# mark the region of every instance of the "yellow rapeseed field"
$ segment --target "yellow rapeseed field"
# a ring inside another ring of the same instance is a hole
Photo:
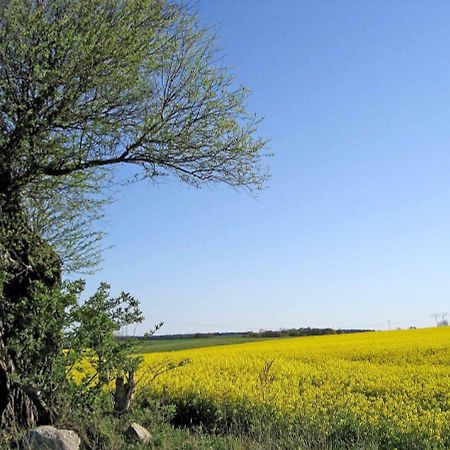
[[[144,367],[152,367],[166,360],[176,362],[187,358],[190,362],[185,366],[168,372],[156,378],[151,385],[154,394],[177,405],[179,418],[182,423],[183,410],[190,419],[206,425],[228,426],[234,424],[250,427],[255,419],[282,424],[285,430],[298,430],[324,437],[331,442],[371,442],[382,448],[450,448],[450,326],[441,328],[280,339],[175,352],[144,355]]]

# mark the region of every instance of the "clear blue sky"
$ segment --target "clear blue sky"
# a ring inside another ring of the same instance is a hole
[[[272,179],[257,199],[221,186],[196,190],[169,179],[157,186],[142,182],[122,190],[116,202],[107,209],[107,243],[116,246],[106,252],[102,270],[88,279],[89,292],[101,279],[111,282],[114,294],[126,289],[140,299],[147,320],[137,331],[144,331],[159,320],[167,322],[161,333],[313,326],[387,328],[390,319],[393,327],[432,325],[431,312],[450,309],[450,2],[446,1],[347,1],[199,0],[197,6],[202,22],[215,28],[225,55],[224,63],[231,66],[238,80],[253,90],[248,108],[265,117],[260,133],[270,138]]]

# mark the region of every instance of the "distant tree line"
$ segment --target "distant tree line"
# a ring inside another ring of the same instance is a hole
[[[155,336],[149,333],[145,333],[144,336],[135,338],[142,339],[156,340],[179,339],[184,339],[222,337],[237,337],[260,338],[283,337],[315,336],[322,335],[342,334],[368,332],[375,330],[367,329],[344,329],[322,328],[315,328],[308,327],[304,328],[297,328],[274,330],[261,330],[257,332],[250,331],[244,332],[222,332],[179,334],[161,335]]]
[[[296,328],[276,330],[261,330],[258,332],[248,332],[249,337],[260,337],[264,338],[273,337],[290,337],[311,336],[326,335],[337,334],[358,333],[363,332],[374,331],[375,330],[363,329],[344,329],[322,328],[313,328],[308,327],[304,328]]]

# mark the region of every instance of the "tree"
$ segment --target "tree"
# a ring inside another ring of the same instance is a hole
[[[261,163],[266,141],[255,136],[259,119],[245,112],[247,89],[236,87],[226,68],[220,66],[214,39],[200,26],[191,12],[172,2],[159,0],[1,0],[0,7],[0,268],[2,279],[2,302],[0,309],[0,426],[25,425],[48,421],[48,411],[42,411],[38,390],[25,387],[21,377],[27,367],[45,373],[50,359],[62,351],[58,332],[48,333],[45,352],[33,355],[33,361],[26,361],[10,345],[23,334],[38,335],[41,331],[36,308],[41,308],[58,323],[62,308],[56,302],[42,306],[34,297],[36,284],[53,289],[60,285],[62,268],[78,268],[95,264],[99,254],[95,248],[101,233],[90,226],[90,220],[98,217],[113,169],[128,164],[131,181],[152,180],[171,175],[188,184],[221,183],[250,190],[261,188],[268,173]]]

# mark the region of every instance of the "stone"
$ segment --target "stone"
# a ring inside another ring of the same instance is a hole
[[[151,439],[151,435],[149,431],[139,424],[135,422],[133,422],[130,426],[128,430],[128,434],[136,438],[142,443],[146,444],[149,443],[150,439]]]
[[[79,450],[80,444],[80,439],[76,432],[72,431],[72,430],[58,429],[52,426],[40,426],[29,431],[26,436],[25,445],[23,448],[31,450]]]

